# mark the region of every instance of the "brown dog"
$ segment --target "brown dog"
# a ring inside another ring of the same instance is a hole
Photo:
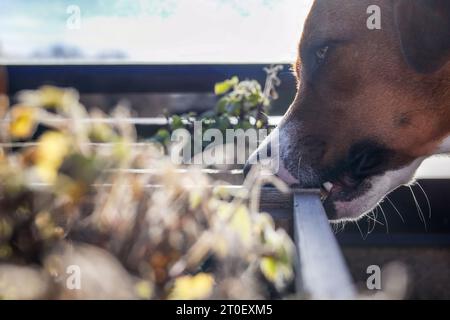
[[[269,143],[280,142],[276,152],[272,151],[272,157],[279,156],[280,164],[278,175],[287,182],[302,187],[323,187],[327,194],[324,205],[331,220],[354,219],[373,209],[384,196],[399,186],[410,182],[422,161],[431,155],[450,152],[450,0],[316,0],[307,19],[300,45],[295,71],[298,78],[298,92],[296,98],[277,129],[269,138]],[[376,4],[381,10],[381,30],[370,30],[367,26],[367,8]],[[251,157],[257,157],[258,151]]]

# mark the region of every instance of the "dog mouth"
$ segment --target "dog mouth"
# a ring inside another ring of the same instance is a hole
[[[369,184],[365,181],[368,179],[358,179],[343,171],[339,176],[335,176],[329,180],[325,180],[320,186],[320,194],[322,202],[343,201],[352,201],[370,188]],[[298,179],[291,175],[289,171],[281,167],[276,176],[286,183],[292,188],[302,188],[302,183],[300,183]]]
[[[357,177],[350,171],[342,168],[331,170],[324,170],[322,175],[311,174],[312,171],[305,171],[309,174],[298,175],[294,177],[291,173],[292,170],[288,170],[281,166],[277,172],[276,176],[289,185],[292,189],[315,188],[320,188],[320,192],[321,200],[330,221],[334,221],[346,218],[356,217],[357,213],[353,208],[345,209],[346,204],[350,204],[355,201],[363,200],[365,194],[372,188],[373,180],[371,176],[365,177]],[[362,210],[358,215],[364,213]],[[308,179],[301,179],[305,177]]]
[[[347,175],[343,175],[338,178],[322,183],[320,190],[321,200],[326,210],[328,216],[331,221],[337,219],[338,212],[337,211],[334,204],[337,202],[350,202],[362,196],[370,189],[371,185],[369,179],[359,180]]]
[[[354,197],[353,193],[358,189],[362,182],[352,178],[346,175],[340,176],[340,178],[324,182],[321,186],[320,191],[321,189],[321,197],[322,201],[326,201],[329,197],[336,198],[340,198],[337,200],[346,200],[350,201]]]

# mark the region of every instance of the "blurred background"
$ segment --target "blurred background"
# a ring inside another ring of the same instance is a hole
[[[116,61],[155,63],[289,63],[295,59],[297,45],[302,26],[312,1],[284,0],[121,0],[114,1],[102,0],[64,0],[60,1],[44,0],[0,0],[0,27],[0,54],[2,62],[65,62],[72,61],[95,62]],[[80,23],[67,26],[78,16],[77,7],[79,11]]]
[[[162,117],[167,109],[170,113],[201,112],[212,109],[217,101],[214,91],[214,84],[237,75],[241,79],[255,79],[263,83],[266,75],[262,68],[275,63],[285,66],[279,76],[282,82],[279,91],[280,98],[272,105],[271,116],[283,116],[295,94],[295,81],[289,66],[295,59],[303,24],[313,0],[52,0],[0,0],[0,93],[6,93],[13,103],[18,92],[25,89],[35,89],[44,84],[75,88],[80,92],[81,102],[87,106],[97,107],[107,111],[120,102],[132,107],[134,119],[146,119]],[[448,199],[450,195],[450,163],[447,157],[438,157],[427,161],[418,172],[421,185],[400,189],[382,204],[384,219],[380,209],[378,220],[365,219],[356,224],[335,227],[354,278],[364,285],[367,266],[372,264],[383,265],[398,260],[407,267],[410,277],[409,296],[417,298],[450,298],[450,224]],[[145,138],[155,132],[153,127],[136,122],[140,138]]]
[[[284,0],[126,0],[107,1],[103,0],[51,1],[0,0],[0,64],[19,65],[46,64],[55,65],[143,65],[187,65],[200,64],[204,65],[259,64],[259,75],[244,72],[243,77],[257,78],[263,83],[265,75],[261,65],[275,63],[287,65],[281,76],[284,85],[281,89],[281,98],[273,107],[272,114],[283,115],[295,95],[295,80],[291,74],[289,64],[295,60],[300,34],[312,1]],[[185,88],[195,77],[185,78],[196,71],[192,68],[178,73],[174,77],[184,76],[173,90],[152,87],[148,90],[141,90],[135,85],[129,90],[125,88],[128,79],[125,74],[117,75],[126,84],[99,90],[98,85],[112,77],[84,79],[84,86],[90,86],[91,90],[81,90],[83,102],[89,105],[113,105],[125,97],[141,117],[162,116],[164,108],[174,112],[203,111],[211,108],[215,100],[211,93],[214,83],[240,72],[233,70],[227,72],[222,70],[216,71],[214,79],[205,79],[203,87],[208,86],[208,91],[199,93],[199,87]],[[24,88],[23,79],[29,79],[29,74],[18,80],[21,88],[15,88],[13,83],[10,91],[15,92]],[[55,83],[75,87],[83,85],[80,80],[75,84],[65,76],[66,83]],[[160,78],[167,75],[167,70],[158,74]],[[139,78],[141,84],[149,79]],[[74,74],[74,70],[62,72]],[[51,79],[43,77],[47,82]]]

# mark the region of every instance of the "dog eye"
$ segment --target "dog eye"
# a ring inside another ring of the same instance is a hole
[[[319,63],[323,62],[327,56],[327,55],[329,51],[329,46],[323,46],[315,52],[316,57]]]

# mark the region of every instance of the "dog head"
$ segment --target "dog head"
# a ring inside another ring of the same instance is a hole
[[[373,209],[386,194],[401,185],[410,182],[416,170],[425,158],[442,150],[443,141],[450,133],[450,1],[444,0],[352,0],[338,1],[316,0],[306,21],[295,68],[298,84],[296,98],[276,130],[268,139],[268,143],[277,144],[277,152],[272,152],[272,157],[278,156],[280,161],[279,176],[291,185],[307,188],[325,187],[327,195],[324,205],[331,220],[354,219]],[[374,4],[380,9],[381,29],[370,30],[367,26],[368,8]]]

